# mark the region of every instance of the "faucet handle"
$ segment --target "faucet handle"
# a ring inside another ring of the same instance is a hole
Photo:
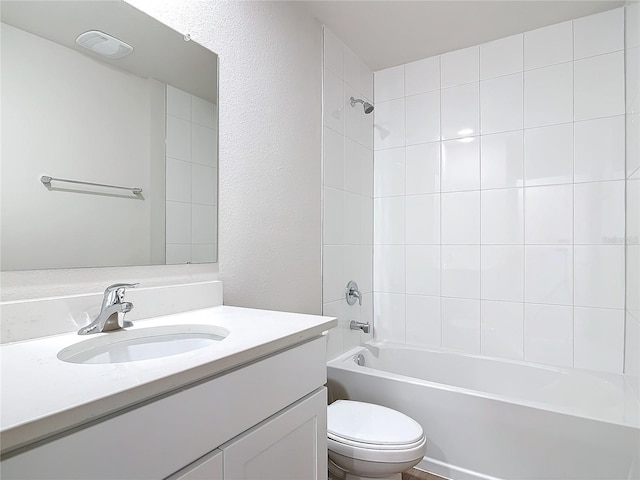
[[[125,290],[128,288],[134,288],[140,285],[137,283],[131,284],[127,283],[118,283],[108,286],[105,290],[104,295],[103,308],[113,303],[117,300],[121,304],[124,300]]]

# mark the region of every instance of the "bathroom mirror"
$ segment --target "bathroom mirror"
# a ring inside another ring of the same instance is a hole
[[[217,262],[218,108],[218,55],[120,0],[26,1],[0,1],[1,21],[1,89],[2,141],[0,219],[1,270],[15,270]],[[87,46],[78,45],[76,38],[87,31],[99,31],[89,35]],[[122,58],[112,58],[128,51],[127,43],[134,50]]]

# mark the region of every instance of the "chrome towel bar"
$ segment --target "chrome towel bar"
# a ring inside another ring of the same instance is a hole
[[[112,188],[118,189],[129,190],[134,194],[141,194],[143,189],[136,187],[128,187],[96,183],[91,182],[79,181],[53,177],[44,175],[39,178],[43,184],[50,186],[52,181],[58,181],[62,182],[78,184]]]

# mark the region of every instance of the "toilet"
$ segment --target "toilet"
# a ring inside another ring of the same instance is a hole
[[[418,464],[422,459],[426,450],[426,439],[421,425],[411,418],[395,410],[375,404],[346,400],[338,400],[328,406],[327,427],[328,436],[329,470],[333,476],[346,480],[367,480],[374,479],[401,480],[401,473]]]

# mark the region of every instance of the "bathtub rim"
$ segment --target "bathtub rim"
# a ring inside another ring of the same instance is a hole
[[[418,385],[424,385],[444,391],[465,393],[472,396],[505,403],[521,405],[525,407],[562,414],[634,429],[640,433],[640,414],[631,419],[618,420],[591,415],[558,405],[521,399],[516,397],[510,397],[436,382],[394,373],[365,366],[359,366],[353,361],[357,355],[369,347],[378,348],[398,348],[408,350],[422,350],[437,354],[460,356],[486,361],[502,362],[524,367],[540,369],[562,374],[572,374],[579,373],[589,375],[611,382],[614,387],[622,389],[622,395],[625,400],[625,412],[627,401],[638,407],[636,411],[640,413],[640,400],[635,395],[624,374],[618,374],[574,368],[567,368],[524,361],[483,356],[482,355],[417,345],[403,344],[395,342],[373,340],[355,347],[328,361],[326,366],[345,370],[349,370],[362,375],[377,377],[381,376],[380,371],[385,377]]]

